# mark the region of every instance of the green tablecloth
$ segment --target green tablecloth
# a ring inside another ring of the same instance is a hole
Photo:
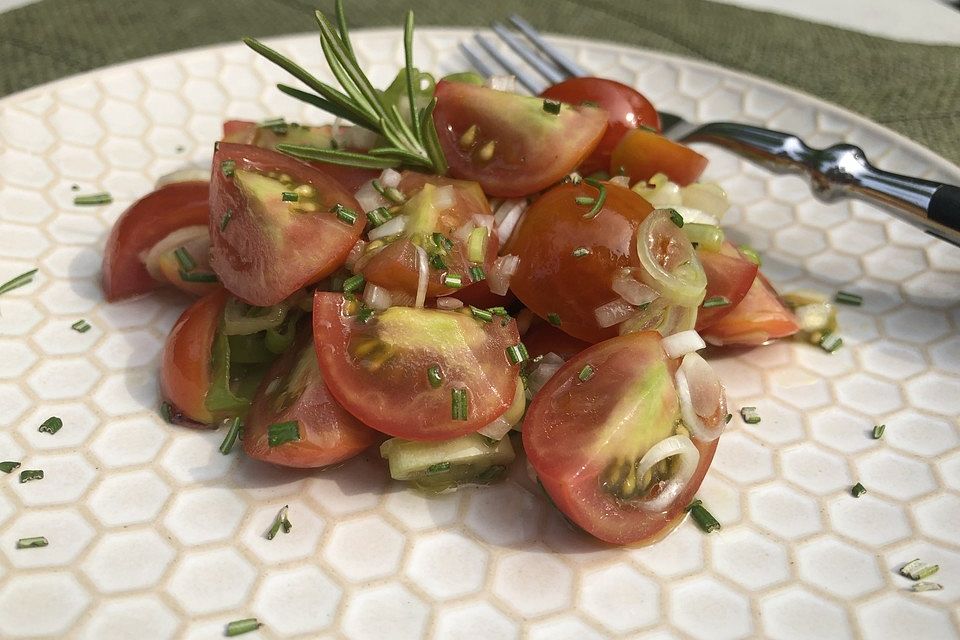
[[[914,139],[960,165],[960,47],[901,43],[780,16],[697,0],[556,0],[529,2],[514,0],[347,0],[348,17],[354,27],[400,25],[406,8],[414,7],[419,25],[486,25],[492,18],[518,12],[543,30],[616,41],[702,59],[787,84],[855,111]],[[237,39],[243,35],[265,36],[314,30],[312,13],[315,3],[298,0],[45,0],[0,15],[0,95],[97,67],[159,53]],[[333,0],[321,0],[320,8],[331,9]]]

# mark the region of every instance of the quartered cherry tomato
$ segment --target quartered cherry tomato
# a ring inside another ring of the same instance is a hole
[[[771,340],[791,336],[800,330],[795,316],[780,299],[773,287],[759,271],[747,293],[740,303],[722,318],[705,329],[702,334],[707,342],[720,346],[730,345],[751,346],[761,345]]]
[[[756,278],[758,267],[755,263],[747,259],[729,242],[725,242],[718,253],[699,248],[697,254],[704,269],[707,279],[705,300],[721,298],[727,301],[726,305],[702,307],[698,310],[696,329],[701,331],[716,323],[735,309],[747,294]]]
[[[672,141],[656,132],[643,129],[637,129],[624,136],[611,153],[609,169],[612,176],[624,173],[630,177],[632,183],[640,181],[647,181],[657,173],[664,173],[674,182],[684,186],[696,181],[707,166],[708,159],[685,145]]]
[[[551,86],[542,93],[542,97],[577,106],[585,102],[594,103],[607,114],[608,126],[599,144],[590,156],[584,161],[579,170],[582,175],[609,170],[611,153],[623,137],[634,128],[645,127],[660,132],[660,116],[648,99],[633,88],[617,81],[594,77],[575,77]]]

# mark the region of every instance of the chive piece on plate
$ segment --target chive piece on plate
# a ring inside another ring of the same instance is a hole
[[[943,589],[941,584],[928,581],[921,581],[917,582],[911,586],[911,591],[915,592],[938,591]]]
[[[939,565],[929,565],[923,562],[918,559],[914,559],[903,566],[899,572],[904,576],[914,580],[922,580],[935,574],[939,569]]]
[[[872,435],[873,439],[881,439],[884,434],[886,426],[884,423],[879,425],[875,425],[873,429]]]
[[[717,519],[704,507],[701,500],[695,499],[687,508],[698,527],[705,533],[710,533],[721,528],[721,526]]]
[[[40,480],[44,478],[44,472],[41,470],[22,470],[19,475],[19,482],[24,483],[37,480]]]
[[[856,306],[861,306],[863,302],[863,297],[857,294],[846,292],[841,290],[836,293],[834,300],[838,303]]]
[[[72,324],[70,328],[80,333],[84,333],[88,331],[92,328],[90,324],[84,319],[81,319]]]
[[[38,271],[38,269],[34,268],[15,277],[0,285],[0,294],[3,294],[26,285],[32,282],[34,276]]]
[[[56,416],[51,416],[39,426],[38,431],[44,433],[56,434],[61,429],[63,425],[62,419]]]
[[[162,402],[159,411],[161,416],[165,422],[169,423],[173,423],[173,409],[171,405],[167,402]]]
[[[225,632],[225,637],[233,637],[248,633],[258,629],[263,625],[255,618],[249,618],[230,622],[226,625]]]
[[[45,547],[49,544],[47,539],[41,535],[36,537],[30,537],[18,539],[16,543],[16,548],[21,549]]]
[[[761,422],[761,418],[756,407],[752,406],[741,407],[740,412],[741,416],[745,423],[750,424],[757,424]]]
[[[113,203],[112,197],[109,193],[103,192],[101,193],[75,196],[73,203],[77,206],[89,206],[107,204]]]
[[[288,505],[284,505],[278,512],[270,528],[265,535],[267,540],[272,540],[276,535],[282,529],[284,533],[289,533],[292,527],[292,526],[288,518]]]
[[[243,423],[239,417],[234,417],[222,442],[219,448],[220,452],[224,455],[228,455],[232,450],[240,433]]]
[[[16,461],[4,461],[0,463],[0,472],[8,474],[12,473],[13,471],[21,466],[21,463]]]
[[[851,494],[856,498],[858,498],[865,494],[867,491],[863,485],[858,482],[851,489]]]
[[[270,425],[268,429],[268,447],[276,447],[291,442],[299,441],[301,438],[299,431],[299,425],[298,421],[294,420]]]
[[[819,346],[825,351],[832,354],[842,346],[843,342],[842,338],[831,332],[832,333],[825,333],[819,342]]]

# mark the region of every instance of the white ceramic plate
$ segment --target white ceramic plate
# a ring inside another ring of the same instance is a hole
[[[716,361],[734,407],[757,405],[764,421],[756,426],[732,422],[700,494],[724,528],[708,537],[688,521],[660,544],[642,549],[606,548],[572,531],[518,471],[505,484],[428,499],[391,482],[373,454],[335,470],[312,473],[279,470],[217,451],[222,435],[163,424],[156,411],[158,354],[183,300],[165,293],[113,306],[103,303],[97,282],[103,243],[112,221],[159,176],[189,161],[208,158],[223,119],[277,116],[314,123],[324,116],[283,96],[271,85],[285,75],[238,44],[165,55],[68,79],[0,100],[0,281],[38,265],[36,283],[0,297],[0,458],[46,471],[44,480],[19,485],[15,474],[0,478],[0,637],[217,638],[228,620],[256,616],[267,625],[254,637],[445,638],[588,638],[608,636],[655,638],[957,638],[960,612],[960,252],[860,204],[819,205],[799,178],[773,176],[715,148],[702,149],[712,159],[707,177],[721,181],[735,205],[726,221],[730,235],[762,251],[767,274],[782,288],[859,291],[865,305],[839,309],[845,346],[833,355],[789,341]],[[880,167],[960,183],[960,170],[905,139],[838,108],[778,86],[692,61],[606,44],[561,38],[560,44],[590,70],[635,85],[661,107],[697,119],[738,119],[798,133],[816,146],[843,139],[860,144]],[[400,32],[380,29],[355,35],[360,58],[377,83],[387,83],[401,60]],[[415,58],[422,68],[447,72],[467,67],[454,47],[466,30],[420,30]],[[940,565],[941,592],[913,593],[896,569],[915,557]],[[298,60],[320,62],[318,39],[310,34],[277,41]],[[289,504],[293,531],[268,542],[263,534],[283,504]],[[110,191],[115,204],[90,208],[73,207],[74,183],[82,193]],[[42,535],[50,540],[47,548],[15,550],[16,539]],[[65,422],[56,436],[37,432],[39,423],[54,414]],[[885,439],[874,441],[868,433],[878,422],[887,424]],[[93,329],[81,335],[69,327],[80,317]],[[869,493],[855,500],[849,490],[859,480]]]

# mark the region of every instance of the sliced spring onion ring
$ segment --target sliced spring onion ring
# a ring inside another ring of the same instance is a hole
[[[535,369],[530,371],[527,381],[527,387],[531,394],[536,394],[556,373],[561,368],[565,362],[563,358],[555,353],[549,352],[541,357]]]
[[[679,185],[669,180],[668,176],[662,173],[657,173],[645,182],[639,182],[632,187],[632,190],[646,200],[653,206],[657,208],[664,207],[673,207],[682,205]]]
[[[644,282],[657,291],[663,297],[675,304],[683,306],[698,306],[704,297],[706,289],[706,275],[693,247],[682,230],[671,221],[670,211],[661,209],[653,212],[642,222],[637,232],[637,251],[642,268],[640,275]]]
[[[415,245],[418,261],[418,282],[417,291],[414,304],[415,308],[423,308],[425,302],[430,271],[427,253],[422,247]]]
[[[714,370],[699,354],[692,352],[685,355],[675,375],[675,383],[679,399],[683,421],[694,437],[703,442],[709,442],[717,439],[722,433],[726,423],[727,408],[723,388]]]
[[[694,183],[680,188],[681,205],[685,208],[698,210],[719,220],[730,207],[726,192],[716,183]]]
[[[636,475],[638,479],[643,478],[659,463],[672,457],[679,456],[679,464],[675,467],[673,475],[666,481],[656,496],[638,501],[638,505],[645,510],[654,511],[663,511],[677,499],[695,473],[699,463],[700,453],[689,437],[682,435],[675,435],[666,438],[651,447],[643,456],[637,466]]]
[[[718,253],[725,239],[725,235],[722,229],[718,226],[711,225],[695,222],[686,222],[683,227],[683,231],[689,240],[699,248]]]
[[[480,429],[477,433],[488,437],[494,440],[501,440],[510,430],[515,425],[520,422],[523,417],[526,406],[526,399],[524,385],[518,377],[515,395],[511,405],[504,414],[491,423]]]
[[[662,347],[669,358],[679,358],[704,348],[706,345],[704,341],[697,331],[693,330],[685,330],[663,338],[662,343]]]
[[[167,253],[171,253],[181,247],[186,248],[190,255],[196,258],[208,255],[210,241],[209,230],[206,225],[194,225],[175,230],[158,242],[148,251],[140,256],[148,272],[155,280],[162,281],[167,280],[159,266],[161,257]]]
[[[657,292],[648,286],[636,280],[630,270],[625,269],[615,276],[612,283],[612,290],[623,298],[628,304],[638,306],[649,303],[656,299],[659,295]]]
[[[509,288],[511,278],[516,272],[519,266],[520,256],[508,254],[496,259],[487,275],[487,281],[490,291],[495,294],[501,296],[506,295]]]
[[[528,206],[526,200],[519,199],[517,200],[505,200],[503,204],[497,209],[495,216],[495,227],[499,240],[500,246],[504,246],[513,233],[517,225]]]
[[[224,307],[224,326],[223,330],[225,335],[248,335],[277,327],[283,323],[289,309],[289,303],[285,301],[273,306],[262,308],[248,305],[231,296]]]
[[[621,323],[638,313],[639,309],[620,298],[599,306],[594,309],[595,318],[598,324],[602,328],[607,328]]]

